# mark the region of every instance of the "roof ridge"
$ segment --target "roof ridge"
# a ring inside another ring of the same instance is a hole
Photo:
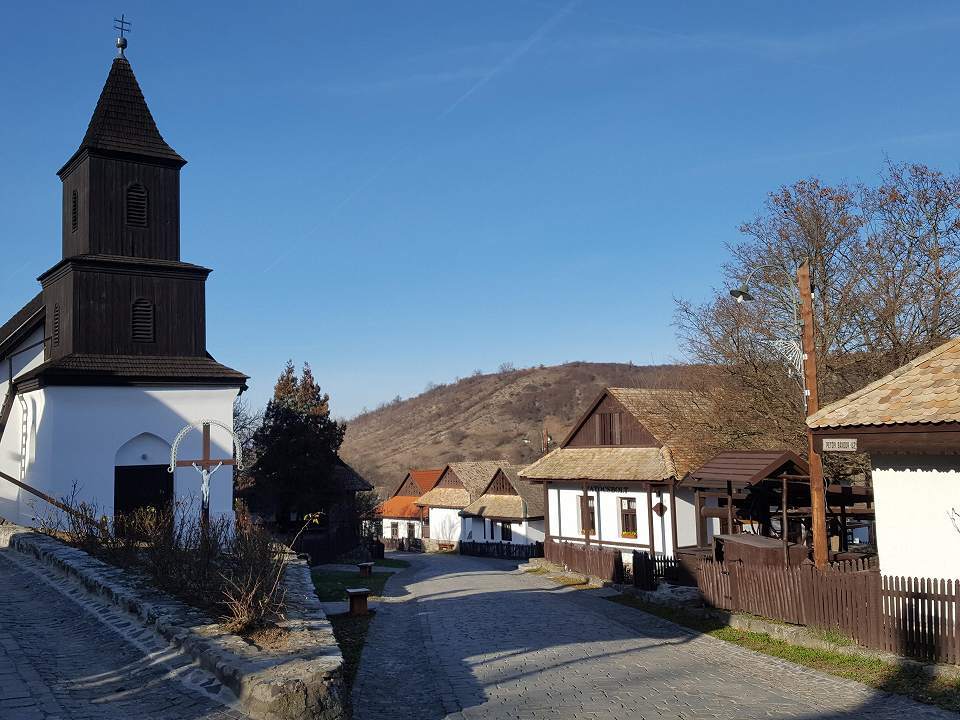
[[[834,410],[857,400],[892,382],[906,373],[935,358],[951,350],[960,343],[960,336],[950,340],[907,363],[860,389],[823,407],[807,418],[806,422],[809,426],[818,421]]]

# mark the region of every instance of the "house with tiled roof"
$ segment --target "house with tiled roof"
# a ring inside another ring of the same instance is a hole
[[[628,563],[633,549],[673,556],[679,536],[696,538],[693,489],[676,487],[679,480],[707,459],[684,418],[697,400],[693,393],[677,390],[622,388],[606,388],[587,409],[558,448],[519,472],[520,477],[539,485],[544,495],[545,541],[589,544],[621,549]]]
[[[424,545],[426,549],[455,548],[464,537],[464,531],[470,532],[462,521],[460,512],[481,496],[500,467],[509,464],[502,461],[462,461],[448,464],[443,470],[434,487],[417,499],[416,504],[429,511],[429,525],[424,536]]]
[[[425,526],[429,536],[429,508],[418,506],[416,501],[435,486],[443,471],[439,469],[411,469],[390,496],[377,507],[376,511],[381,523],[381,537],[389,544],[397,544],[401,538],[408,542],[412,540],[422,540]]]
[[[960,370],[960,337],[948,342],[860,390],[819,410],[807,419],[817,450],[823,453],[868,453],[871,461],[875,511],[875,531],[881,572],[888,575],[954,579],[960,577],[960,555],[955,551],[960,543]]]
[[[61,258],[38,277],[42,290],[0,327],[0,516],[26,525],[50,511],[45,497],[56,500],[73,494],[106,515],[166,504],[175,498],[199,492],[199,477],[190,466],[167,472],[172,441],[187,423],[212,420],[211,456],[231,458],[233,450],[230,435],[218,426],[233,427],[233,401],[245,386],[246,375],[217,362],[207,350],[204,283],[212,270],[180,260],[180,173],[186,161],[162,138],[126,56],[115,57],[81,144],[57,173],[61,181]],[[209,505],[212,516],[233,513],[232,467],[224,465],[213,478]],[[178,448],[181,458],[200,458],[203,451],[201,433],[191,433]]]
[[[464,508],[460,513],[463,525],[462,539],[475,542],[501,542],[522,545],[527,545],[544,541],[544,515],[543,492],[541,487],[519,476],[520,468],[508,465],[501,465],[479,497]]]

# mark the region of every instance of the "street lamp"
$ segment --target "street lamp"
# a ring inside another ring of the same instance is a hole
[[[813,325],[813,307],[809,261],[805,260],[797,269],[795,287],[791,279],[791,289],[799,295],[800,315],[798,320],[796,298],[793,303],[795,327],[799,328],[799,342],[795,339],[778,339],[769,343],[785,357],[789,357],[792,366],[801,375],[806,417],[819,410],[817,386],[817,374]],[[819,568],[824,567],[828,560],[823,469],[821,459],[815,448],[812,432],[806,427],[808,443],[809,477],[814,554],[815,565]],[[730,294],[739,303],[753,299],[749,291],[749,282],[755,273],[763,269],[772,268],[783,271],[777,265],[762,265],[752,270],[741,287],[730,290]]]

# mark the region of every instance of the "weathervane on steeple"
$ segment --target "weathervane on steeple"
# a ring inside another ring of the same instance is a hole
[[[123,57],[127,44],[127,40],[124,36],[124,33],[130,31],[131,22],[125,20],[125,14],[121,14],[121,19],[114,18],[114,29],[119,31],[120,35],[116,40],[116,45],[118,49],[118,56]]]

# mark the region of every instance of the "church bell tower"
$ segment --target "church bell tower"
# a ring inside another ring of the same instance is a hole
[[[119,38],[119,48],[80,146],[58,172],[62,185],[62,260],[41,276],[48,329],[47,360],[73,356],[95,356],[99,359],[144,356],[160,357],[205,358],[205,282],[210,270],[180,261],[180,170],[187,162],[162,138],[125,53],[126,38]]]

